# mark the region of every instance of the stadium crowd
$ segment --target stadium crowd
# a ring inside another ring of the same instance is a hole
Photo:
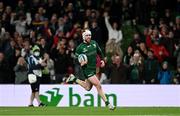
[[[173,0],[169,1],[159,0],[0,0],[0,84],[28,84],[27,73],[28,66],[27,59],[31,54],[34,46],[37,45],[41,52],[41,56],[46,59],[46,65],[43,69],[43,75],[41,79],[42,84],[50,84],[64,83],[69,74],[74,73],[80,78],[83,78],[80,67],[76,59],[74,53],[76,48],[82,41],[81,33],[83,29],[90,29],[92,33],[92,39],[96,41],[104,51],[105,56],[106,68],[100,69],[99,58],[97,55],[97,74],[101,82],[105,84],[109,83],[114,84],[180,84],[180,0]],[[135,33],[128,33],[133,35],[130,42],[124,52],[122,46],[128,41],[125,36],[126,30],[122,31],[122,26],[127,26],[134,29]],[[139,26],[143,26],[142,30]]]

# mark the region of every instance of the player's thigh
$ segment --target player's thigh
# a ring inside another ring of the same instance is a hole
[[[86,85],[90,88],[92,88],[93,84],[87,79],[85,81]]]
[[[88,80],[95,86],[99,86],[100,84],[100,82],[96,76],[97,75],[94,75],[88,78]]]

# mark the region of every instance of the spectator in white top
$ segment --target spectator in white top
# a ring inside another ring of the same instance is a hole
[[[113,54],[118,54],[121,58],[123,57],[123,53],[121,48],[120,48],[122,37],[123,39],[123,35],[121,30],[118,30],[118,26],[117,22],[113,22],[113,23],[112,27],[111,24],[109,22],[109,17],[107,12],[105,12],[104,15],[105,19],[105,23],[108,30],[108,40],[106,44],[106,49],[107,49],[111,48],[108,46],[113,46],[112,51]],[[107,51],[106,52],[107,54]]]
[[[16,31],[17,32],[21,35],[26,35],[27,33],[26,25],[31,23],[28,21],[30,21],[28,16],[28,20],[25,19],[27,18],[23,15],[19,15],[18,17],[18,20],[15,20],[15,16],[17,16],[16,13],[12,13],[11,16],[11,24],[15,25],[15,29]]]
[[[109,22],[109,17],[107,12],[105,12],[104,15],[105,19],[105,23],[108,30],[108,38],[109,36],[108,41],[112,40],[110,39],[115,39],[116,44],[117,43],[121,41],[123,37],[122,31],[117,29],[118,27],[118,26],[117,22],[113,22],[113,23],[112,27],[111,24]]]

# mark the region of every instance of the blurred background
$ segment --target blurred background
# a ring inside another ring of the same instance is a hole
[[[41,79],[41,84],[65,84],[65,81],[69,74],[73,73],[83,79],[80,68],[74,54],[76,48],[82,41],[81,33],[83,29],[90,29],[92,33],[92,39],[96,41],[102,49],[105,56],[106,68],[101,69],[99,65],[99,58],[97,55],[97,75],[102,84],[180,84],[180,0],[98,0],[0,0],[0,84],[28,84],[27,75],[27,70],[28,66],[27,59],[32,52],[31,51],[35,44],[39,46],[41,52],[41,56],[47,58],[47,65],[43,70],[43,76]]]

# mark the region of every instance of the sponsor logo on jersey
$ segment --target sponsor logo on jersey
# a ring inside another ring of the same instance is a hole
[[[83,48],[83,53],[87,52],[88,50],[85,48]]]

